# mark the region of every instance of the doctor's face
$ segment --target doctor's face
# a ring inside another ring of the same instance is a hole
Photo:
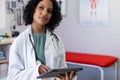
[[[35,11],[33,15],[33,22],[34,22],[42,26],[45,26],[50,20],[52,16],[53,6],[52,2],[50,1],[52,0],[43,0],[39,2],[35,9]]]

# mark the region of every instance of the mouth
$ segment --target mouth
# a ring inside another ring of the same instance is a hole
[[[45,21],[49,19],[46,17],[38,17],[40,20]]]

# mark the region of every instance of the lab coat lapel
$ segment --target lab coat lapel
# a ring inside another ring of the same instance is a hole
[[[50,67],[50,68],[54,68],[54,64],[53,63],[54,59],[53,46],[53,42],[52,44],[53,37],[49,31],[47,31],[46,36],[45,50],[45,55],[46,61],[46,65]]]
[[[47,29],[46,36],[45,48],[49,45],[53,38],[53,37],[49,31]]]
[[[27,40],[28,44],[28,48],[27,46],[28,50],[27,48],[28,51],[27,52],[29,53],[27,57],[28,57],[30,63],[28,64],[36,65],[36,61],[35,52],[33,47],[32,44],[34,45],[34,42],[32,34],[32,29],[31,25],[29,25],[27,31],[27,36],[28,34],[27,38],[28,36],[28,42]],[[31,41],[30,42],[30,40],[31,40]],[[29,54],[30,54],[30,55],[29,56]]]

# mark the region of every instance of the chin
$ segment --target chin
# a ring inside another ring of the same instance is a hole
[[[38,24],[43,25],[43,26],[47,24],[48,23],[40,23],[42,22],[38,23]]]
[[[49,22],[41,21],[43,22],[39,22],[39,24],[44,25],[45,25]]]

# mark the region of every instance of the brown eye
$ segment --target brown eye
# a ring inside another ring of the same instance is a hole
[[[48,9],[48,13],[52,14],[51,13],[54,11],[52,9]]]
[[[44,10],[44,7],[40,6],[39,9]]]

